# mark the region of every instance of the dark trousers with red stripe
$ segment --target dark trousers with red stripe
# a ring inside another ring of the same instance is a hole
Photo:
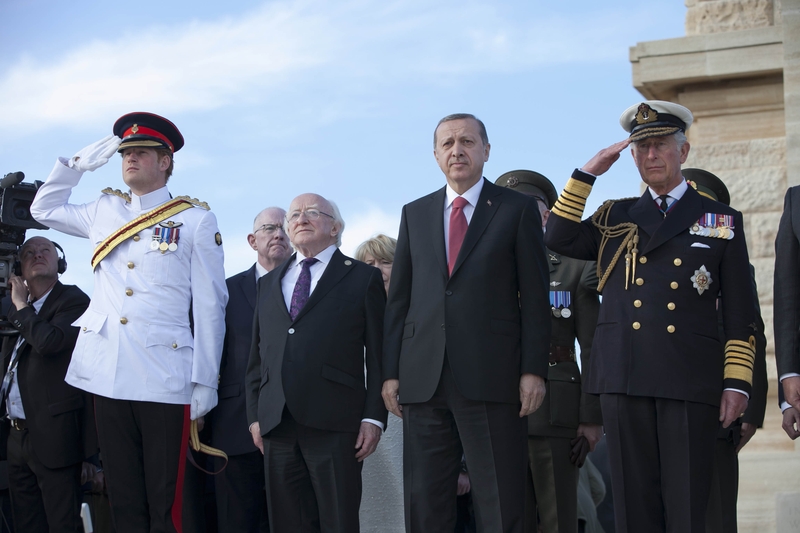
[[[182,533],[181,517],[183,484],[189,433],[189,406],[113,399],[97,396],[95,402],[97,430],[114,525],[117,533]]]

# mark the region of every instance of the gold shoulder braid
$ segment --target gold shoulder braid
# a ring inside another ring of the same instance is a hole
[[[103,194],[108,194],[117,196],[123,199],[128,203],[132,202],[129,194],[122,191],[118,189],[112,189],[111,187],[107,187],[100,192]]]
[[[602,237],[598,254],[597,267],[597,273],[599,280],[597,291],[601,293],[606,282],[624,249],[626,250],[625,257],[625,289],[628,290],[628,280],[635,278],[636,259],[638,254],[638,226],[631,222],[626,222],[613,226],[608,226],[608,220],[611,209],[616,202],[635,200],[639,199],[633,197],[615,200],[607,200],[591,217],[591,222],[600,232]],[[615,253],[607,269],[603,272],[601,262],[605,246],[610,239],[620,237],[624,235],[624,239]]]
[[[187,201],[198,207],[202,208],[206,210],[210,210],[208,203],[200,200],[196,198],[191,198],[187,195],[181,195],[183,196],[178,196],[174,199],[179,199]]]

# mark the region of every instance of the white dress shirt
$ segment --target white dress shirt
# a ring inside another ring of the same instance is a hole
[[[10,383],[8,396],[6,404],[8,414],[10,419],[24,419],[26,418],[19,388],[16,369]],[[51,292],[52,288],[35,302],[29,303],[37,314],[41,309],[45,301]],[[9,366],[9,371],[17,355],[17,351],[25,339],[20,335],[11,356]],[[17,369],[19,363],[17,361]]]
[[[470,222],[481,193],[484,181],[482,177],[478,182],[465,192],[464,194],[460,195],[448,184],[446,187],[446,193],[444,209],[444,233],[445,251],[447,255],[448,265],[450,260],[449,255],[449,233],[450,217],[453,201],[459,196],[461,196],[470,203],[463,208],[463,210],[468,226]]]

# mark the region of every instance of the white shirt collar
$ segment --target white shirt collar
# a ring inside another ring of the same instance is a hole
[[[688,184],[684,178],[678,185],[667,194],[669,197],[677,201],[681,198],[688,188]],[[660,196],[648,186],[648,190],[652,197],[654,201]]]
[[[52,291],[55,285],[43,295],[34,302],[31,303],[36,313],[38,314],[43,306],[45,301],[49,295]]]
[[[314,257],[318,259],[319,263],[327,265],[331,260],[332,256],[338,247],[334,243],[329,246],[315,256]],[[293,267],[297,266],[300,262],[306,258],[303,254],[297,251],[292,266]]]
[[[131,193],[131,205],[132,209],[140,211],[152,209],[165,202],[170,200],[170,194],[168,188],[165,186],[161,188],[141,196]]]
[[[255,264],[255,270],[256,280],[260,279],[262,277],[268,273],[270,271],[266,270],[258,261]]]
[[[475,207],[477,205],[484,182],[484,178],[481,178],[480,180],[463,194],[459,195],[448,183],[446,187],[446,201],[445,208],[449,208],[456,197],[461,196],[469,202],[471,206]]]

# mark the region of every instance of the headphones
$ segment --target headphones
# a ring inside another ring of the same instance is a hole
[[[65,253],[62,247],[58,243],[51,241],[54,246],[59,253],[60,251],[59,257],[57,263],[57,271],[59,275],[64,273],[67,268],[67,263]]]
[[[57,263],[57,273],[60,275],[66,271],[67,267],[67,263],[65,253],[63,249],[59,244],[54,241],[50,241],[53,245],[57,251],[58,258]],[[20,276],[22,275],[21,263],[18,260],[13,263],[13,271],[15,275]]]

